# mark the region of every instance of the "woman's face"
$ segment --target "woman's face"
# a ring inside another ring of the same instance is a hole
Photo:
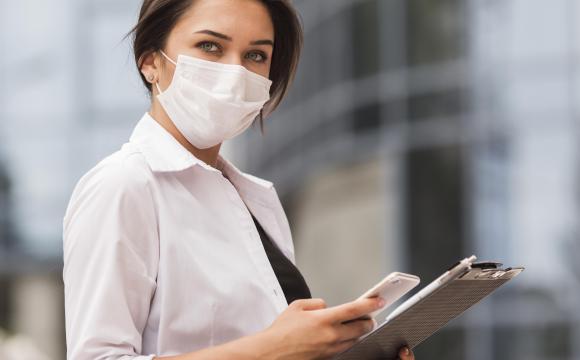
[[[269,74],[273,49],[274,35],[274,28],[267,9],[259,0],[194,0],[191,6],[176,24],[170,33],[164,51],[173,61],[177,61],[177,55],[182,54],[220,63],[241,65],[251,71],[268,78]],[[162,89],[167,88],[172,80],[175,67],[161,55],[157,54],[154,61],[157,69],[162,69],[158,74],[159,83]]]

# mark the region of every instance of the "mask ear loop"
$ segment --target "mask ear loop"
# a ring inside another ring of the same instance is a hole
[[[158,82],[159,81],[155,82],[155,85],[158,91],[158,94],[161,94],[162,92],[160,87],[159,86]]]
[[[169,56],[165,54],[163,50],[159,50],[160,52],[165,58],[176,66],[177,66],[177,63],[173,61],[170,57],[167,57]]]
[[[163,50],[159,50],[162,55],[169,61],[176,66],[177,66],[177,63],[172,60]],[[159,86],[158,81],[154,83],[157,89],[159,94],[163,93],[162,92]]]

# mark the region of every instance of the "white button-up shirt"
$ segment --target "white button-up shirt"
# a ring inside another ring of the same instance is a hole
[[[75,187],[63,220],[64,270],[67,358],[76,360],[141,359],[180,354],[220,344],[265,329],[288,305],[267,256],[249,211],[253,214],[276,245],[294,263],[294,250],[287,219],[272,183],[241,172],[220,155],[217,168],[212,167],[192,155],[146,112],[138,123],[129,140],[117,151],[101,161],[81,178]]]

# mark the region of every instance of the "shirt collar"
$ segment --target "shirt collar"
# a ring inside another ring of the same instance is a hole
[[[135,127],[130,137],[129,141],[137,146],[144,155],[146,160],[152,171],[157,172],[176,172],[185,170],[195,166],[199,166],[208,171],[221,173],[230,179],[230,180],[238,190],[248,195],[258,196],[264,193],[264,190],[270,190],[274,187],[271,182],[243,172],[222,156],[218,154],[217,164],[215,168],[197,158],[186,149],[164,128],[147,112],[146,112]]]
[[[164,128],[147,112],[146,112],[135,127],[130,137],[129,142],[136,146],[144,156],[149,166],[153,172],[179,172],[198,166],[205,171],[217,173],[229,179],[253,214],[257,217],[264,229],[278,245],[288,258],[294,262],[294,254],[290,229],[281,204],[272,182],[260,178],[243,172],[219,154],[215,168],[198,159],[186,149]]]

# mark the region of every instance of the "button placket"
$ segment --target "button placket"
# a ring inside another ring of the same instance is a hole
[[[280,284],[271,265],[257,231],[253,223],[249,209],[244,203],[236,189],[228,180],[224,178],[226,184],[228,196],[235,205],[240,223],[241,227],[245,229],[247,236],[244,236],[250,255],[256,267],[261,274],[266,286],[272,290],[273,297],[274,302],[279,312],[283,311],[288,306]]]

